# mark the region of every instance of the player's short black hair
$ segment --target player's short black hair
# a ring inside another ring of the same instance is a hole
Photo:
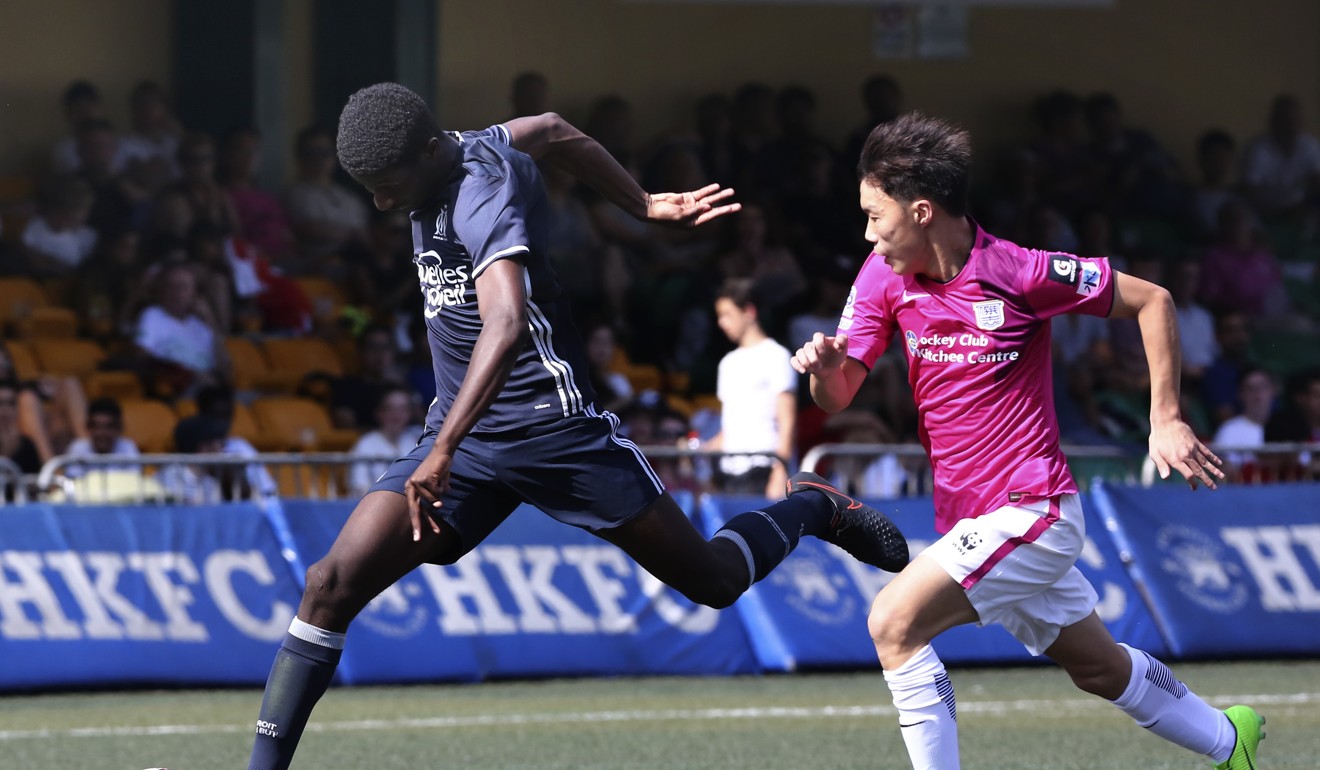
[[[859,180],[874,185],[896,201],[908,202],[922,198],[932,200],[953,216],[964,216],[968,209],[971,160],[970,137],[966,131],[944,121],[911,111],[874,128],[865,142],[858,166]]]
[[[78,102],[100,102],[100,91],[95,85],[86,80],[79,79],[69,83],[62,95],[62,104],[67,107]]]
[[[340,163],[347,172],[356,177],[382,172],[412,160],[420,154],[428,141],[439,133],[439,128],[426,103],[420,96],[400,84],[385,82],[363,88],[352,95],[341,112],[336,143]]]

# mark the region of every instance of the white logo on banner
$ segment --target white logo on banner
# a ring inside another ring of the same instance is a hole
[[[839,625],[852,622],[858,611],[858,602],[853,591],[843,589],[850,588],[850,582],[846,576],[832,572],[829,557],[813,549],[799,549],[794,558],[784,561],[769,577],[769,582],[785,591],[786,601],[794,610],[816,622],[827,625]]]
[[[1241,567],[1227,559],[1225,549],[1206,534],[1187,527],[1169,526],[1161,529],[1156,535],[1156,545],[1163,554],[1160,565],[1163,570],[1175,578],[1175,585],[1182,594],[1204,608],[1218,613],[1229,614],[1241,609],[1248,600],[1248,588],[1242,583],[1243,571]]]
[[[192,617],[191,608],[196,602],[194,587],[204,589],[226,621],[246,636],[263,641],[281,640],[295,612],[288,603],[275,601],[257,611],[244,605],[235,589],[236,580],[268,587],[275,583],[275,574],[260,551],[225,550],[217,550],[207,557],[200,572],[187,552],[54,552],[0,551],[0,638],[15,640],[57,639],[162,640],[203,643],[211,640],[207,627]],[[147,591],[124,591],[124,580],[141,581]],[[66,606],[60,595],[71,597],[73,606]]]

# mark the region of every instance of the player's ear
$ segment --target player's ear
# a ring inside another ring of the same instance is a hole
[[[933,217],[933,206],[929,200],[923,199],[916,199],[910,206],[910,213],[915,224],[924,227],[929,225]]]

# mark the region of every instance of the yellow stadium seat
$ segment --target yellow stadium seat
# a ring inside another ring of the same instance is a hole
[[[313,308],[313,316],[317,324],[323,325],[333,323],[341,310],[347,302],[344,292],[334,283],[327,279],[320,277],[303,277],[295,279],[297,283]]]
[[[641,364],[639,365],[632,365],[622,371],[629,381],[635,392],[639,393],[648,390],[658,391],[662,389],[664,380],[662,372],[657,366]]]
[[[49,301],[42,286],[34,280],[20,277],[0,278],[0,325],[8,325],[24,319],[36,309],[48,306]]]
[[[357,432],[334,428],[326,411],[319,403],[307,398],[271,396],[255,400],[251,406],[253,415],[268,448],[284,451],[343,451],[351,448],[357,437]]]
[[[173,443],[173,431],[178,419],[174,411],[163,402],[146,399],[125,399],[120,403],[123,411],[124,434],[135,442],[143,453],[150,453],[171,451]]]
[[[231,363],[234,386],[236,390],[255,390],[267,392],[293,392],[298,382],[298,377],[289,374],[273,372],[260,348],[250,340],[240,337],[228,337],[225,341],[225,347]]]
[[[698,394],[690,398],[695,412],[710,410],[719,413],[723,407],[718,397],[712,394]]]
[[[76,313],[69,308],[54,306],[34,307],[25,317],[16,320],[16,326],[19,336],[29,339],[71,339],[78,335],[79,319]]]
[[[84,377],[91,375],[105,357],[105,352],[99,344],[88,340],[70,339],[37,339],[31,341],[31,347],[44,372],[50,374]]]
[[[88,398],[114,398],[121,401],[128,399],[139,399],[143,397],[143,390],[141,382],[137,375],[131,372],[123,371],[96,371],[84,377],[83,386]]]
[[[344,369],[332,346],[324,340],[317,338],[274,338],[263,341],[263,349],[270,371],[293,377],[300,380],[307,375],[318,372],[337,377],[344,375]]]
[[[8,353],[16,377],[21,381],[28,381],[37,378],[41,373],[41,366],[28,345],[22,341],[12,340],[3,343],[5,349]]]

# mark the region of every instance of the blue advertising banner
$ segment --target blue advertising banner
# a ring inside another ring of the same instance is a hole
[[[123,684],[257,684],[265,681],[274,650],[294,614],[301,591],[291,575],[262,510],[248,503],[205,508],[32,506],[0,508],[0,689]]]
[[[482,544],[454,565],[426,565],[406,576],[367,606],[351,628],[339,674],[343,682],[353,684],[406,681],[467,680],[504,677],[631,674],[734,674],[760,671],[738,615],[694,605],[646,573],[617,548],[584,531],[559,523],[529,506],[522,506]],[[287,500],[282,507],[293,542],[309,564],[326,552],[352,506],[347,504]],[[690,506],[691,497],[678,501]]]
[[[1154,613],[1165,630],[1172,652],[1179,658],[1271,654],[1320,654],[1320,483],[1261,486],[1226,486],[1214,492],[1190,492],[1185,486],[1172,484],[1140,489],[1102,485],[1092,491],[1100,510],[1113,528],[1117,545],[1131,555],[1134,578],[1145,590]]]
[[[769,670],[846,667],[879,667],[866,627],[871,601],[893,576],[858,562],[837,547],[806,536],[788,559],[732,607],[744,620],[761,664]],[[1089,539],[1077,565],[1100,594],[1097,612],[1117,638],[1161,656],[1166,650],[1157,628],[1119,560],[1117,552],[1100,521],[1085,500]],[[943,660],[954,664],[1024,662],[1032,659],[1019,642],[998,625],[984,628],[965,626],[949,630],[932,643]],[[892,518],[905,533],[914,556],[936,539],[933,502],[928,498],[869,502]],[[764,499],[724,497],[704,499],[701,522],[709,536],[729,517],[767,504]]]

